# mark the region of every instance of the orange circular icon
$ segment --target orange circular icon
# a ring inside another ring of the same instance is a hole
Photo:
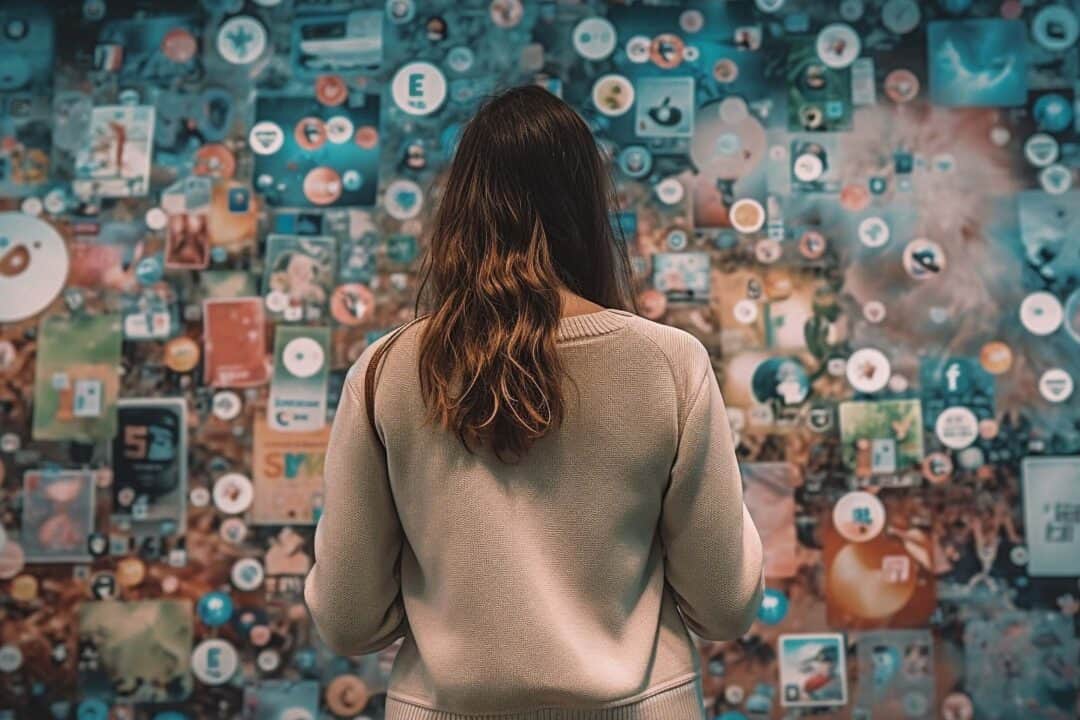
[[[679,36],[671,33],[662,33],[653,38],[650,44],[650,60],[659,67],[666,69],[674,68],[680,64],[684,58],[685,45]]]
[[[343,103],[348,97],[348,88],[343,78],[337,75],[322,75],[317,78],[315,85],[315,91],[317,100],[324,105],[331,106],[337,106]]]
[[[308,116],[298,121],[294,129],[294,136],[295,140],[300,147],[306,150],[315,150],[324,145],[327,139],[327,135],[324,122],[320,118]]]
[[[841,189],[840,196],[841,206],[850,211],[856,212],[866,208],[869,204],[870,200],[870,194],[868,189],[861,185],[850,184],[845,186]]]
[[[359,127],[355,133],[354,140],[358,146],[365,149],[372,149],[378,144],[378,131],[375,127],[368,125]]]
[[[336,201],[342,195],[342,182],[338,173],[331,168],[324,166],[318,166],[309,171],[303,182],[303,191],[308,200],[316,205],[328,205]]]
[[[184,28],[175,28],[167,32],[163,38],[160,46],[163,54],[171,60],[177,63],[186,63],[194,57],[197,51],[197,42],[194,36]]]
[[[226,147],[219,143],[212,143],[201,146],[195,154],[193,171],[196,175],[217,177],[223,179],[230,179],[234,176],[236,168],[236,160],[234,154]]]

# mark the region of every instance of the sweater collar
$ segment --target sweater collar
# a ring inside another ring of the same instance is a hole
[[[611,308],[605,308],[604,310],[588,313],[561,317],[558,322],[556,340],[559,341],[604,334],[623,327],[626,323],[629,313]]]

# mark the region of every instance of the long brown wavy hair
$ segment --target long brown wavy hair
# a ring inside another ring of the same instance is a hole
[[[470,442],[488,442],[498,458],[509,452],[519,459],[535,441],[564,419],[564,402],[559,378],[564,374],[555,340],[562,309],[560,286],[604,307],[638,312],[626,241],[612,214],[617,208],[609,155],[602,151],[587,123],[571,106],[543,87],[529,83],[486,96],[475,115],[463,126],[452,161],[434,186],[441,190],[422,264],[416,311],[428,307],[430,316],[421,325],[419,358],[420,390],[427,407],[425,422],[434,421],[454,432],[471,454]]]

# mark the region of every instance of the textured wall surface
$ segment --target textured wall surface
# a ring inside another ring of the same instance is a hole
[[[723,718],[788,717],[1002,719],[1078,717],[1080,584],[1080,232],[1077,5],[1065,1],[757,0],[674,3],[274,0],[3,2],[0,14],[0,718],[380,718],[395,645],[369,657],[337,658],[314,635],[300,595],[320,506],[322,452],[345,370],[370,341],[410,318],[425,230],[460,129],[485,94],[518,83],[537,82],[575,106],[611,155],[621,206],[614,214],[633,255],[642,315],[692,331],[710,348],[739,445],[748,503],[766,542],[768,594],[752,632],[735,643],[699,645],[709,713]]]

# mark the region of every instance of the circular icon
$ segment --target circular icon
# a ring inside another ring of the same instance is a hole
[[[642,178],[650,173],[652,166],[652,154],[642,145],[632,145],[624,148],[618,155],[617,162],[621,170],[631,178]]]
[[[1047,401],[1054,403],[1062,402],[1070,397],[1074,389],[1074,382],[1070,374],[1062,368],[1052,368],[1045,371],[1040,377],[1038,385],[1040,393]]]
[[[635,35],[628,39],[624,49],[629,61],[636,64],[648,63],[650,56],[651,39],[647,36],[643,35]]]
[[[280,150],[284,142],[284,133],[281,127],[272,121],[260,121],[253,126],[249,132],[248,141],[251,151],[259,155],[270,155]]]
[[[386,210],[393,218],[401,220],[409,219],[417,216],[422,208],[423,200],[423,190],[416,182],[406,179],[399,179],[390,183],[386,189],[384,201]]]
[[[1048,134],[1039,132],[1030,136],[1024,143],[1024,153],[1029,163],[1036,167],[1046,167],[1058,159],[1059,147],[1057,140]]]
[[[265,49],[267,44],[267,34],[265,29],[259,21],[250,16],[240,15],[231,18],[223,23],[218,32],[217,39],[217,50],[225,60],[233,64],[249,64],[259,57]]]
[[[331,143],[342,144],[349,142],[353,138],[354,132],[354,126],[351,120],[347,117],[343,115],[337,115],[326,120],[325,125],[326,137]]]
[[[606,58],[614,51],[617,41],[617,34],[614,25],[604,17],[595,16],[581,20],[574,28],[572,32],[572,43],[575,50],[580,56],[588,60],[602,60]]]
[[[871,198],[869,189],[863,185],[853,184],[847,184],[841,189],[840,196],[840,203],[846,209],[853,212],[857,212],[863,210],[869,205]]]
[[[325,166],[318,166],[311,169],[304,178],[303,191],[306,198],[315,205],[330,205],[339,199],[343,191],[343,186],[341,178],[335,169]]]
[[[1067,49],[1075,43],[1080,32],[1080,24],[1075,13],[1063,5],[1050,5],[1041,9],[1036,15],[1032,23],[1032,34],[1040,45],[1051,51],[1059,51]]]
[[[254,494],[253,486],[249,478],[239,473],[229,473],[219,478],[214,484],[213,493],[214,504],[218,509],[227,514],[238,514],[247,510],[251,505]]]
[[[918,95],[920,88],[920,83],[917,76],[908,69],[902,68],[891,71],[885,78],[883,86],[886,94],[892,101],[899,104],[911,101]]]
[[[191,668],[196,677],[203,683],[207,685],[222,685],[229,681],[236,671],[239,665],[238,653],[232,644],[225,640],[214,638],[201,641],[193,650],[191,660]]]
[[[980,351],[980,363],[986,371],[994,375],[999,375],[1008,371],[1012,367],[1013,355],[1011,349],[1007,344],[999,341],[992,341],[985,344]]]
[[[858,57],[861,51],[861,42],[858,35],[852,27],[844,23],[836,23],[825,26],[819,33],[816,42],[816,49],[818,56],[824,64],[831,68],[838,69],[845,68],[852,64]]]
[[[1039,291],[1030,294],[1025,297],[1020,306],[1020,319],[1025,328],[1033,334],[1043,336],[1051,334],[1062,325],[1064,318],[1064,310],[1058,298],[1049,292]]]
[[[781,591],[773,588],[766,588],[764,592],[761,604],[758,610],[757,616],[760,621],[767,625],[775,625],[779,623],[786,617],[789,605],[788,597]]]
[[[752,233],[758,231],[765,223],[765,211],[760,202],[751,198],[743,198],[738,200],[731,206],[729,215],[732,226],[741,233]]]
[[[285,368],[294,376],[300,378],[306,378],[314,375],[324,366],[325,356],[323,348],[315,339],[307,337],[298,337],[288,342],[282,352],[282,361]]]
[[[171,370],[178,373],[188,373],[196,367],[200,359],[201,351],[198,343],[190,337],[184,336],[179,336],[168,341],[164,348],[164,363]]]
[[[429,115],[440,108],[447,96],[447,85],[445,76],[438,67],[428,62],[417,61],[408,63],[397,70],[391,82],[391,91],[395,104],[405,113],[418,116]]]
[[[862,309],[864,318],[869,322],[876,324],[881,322],[885,318],[887,310],[885,305],[881,301],[873,300],[864,304]]]
[[[23,655],[20,648],[16,645],[8,643],[0,646],[0,672],[9,673],[16,671],[22,666],[23,659]]]
[[[227,422],[232,420],[239,416],[242,406],[240,398],[236,392],[229,390],[223,390],[214,394],[211,405],[214,416],[222,420]]]
[[[951,458],[946,453],[940,452],[931,452],[923,460],[921,467],[923,475],[933,484],[941,484],[950,478],[953,470],[953,464]]]
[[[248,528],[242,519],[235,517],[229,517],[222,522],[219,528],[219,535],[228,542],[235,545],[239,545],[247,536],[248,532]]]
[[[310,116],[302,118],[298,121],[294,128],[294,138],[297,144],[302,148],[309,151],[318,149],[324,145],[327,139],[327,133],[325,125],[322,119],[314,116]]]
[[[879,391],[887,385],[891,372],[891,367],[887,357],[880,351],[874,348],[863,348],[854,352],[848,359],[846,365],[846,377],[853,388],[864,393],[871,393]]]
[[[755,243],[754,252],[756,260],[764,264],[770,264],[777,261],[783,252],[779,242],[771,238],[764,238]]]
[[[606,74],[597,79],[592,88],[592,101],[598,111],[607,116],[613,117],[625,114],[633,104],[635,97],[634,85],[624,76],[617,74]]]
[[[758,318],[758,308],[757,303],[749,299],[742,299],[733,305],[733,315],[736,321],[742,324],[747,325],[752,323]]]
[[[806,183],[817,181],[823,174],[825,168],[822,154],[814,152],[808,152],[800,154],[796,157],[793,163],[793,173],[798,181]]]
[[[223,145],[216,143],[212,143],[201,146],[196,152],[193,167],[193,173],[197,175],[215,177],[225,179],[230,179],[234,176],[236,168],[236,159],[232,151]]]
[[[882,9],[882,21],[885,27],[895,34],[902,35],[906,34],[917,28],[921,19],[921,14],[917,3],[912,0],[887,0]]]
[[[226,623],[233,615],[234,606],[231,596],[224,592],[212,591],[203,595],[199,600],[196,607],[197,614],[203,623],[212,627],[220,626]]]
[[[147,227],[152,230],[162,230],[168,223],[168,215],[159,207],[155,207],[148,210],[144,216],[144,221]]]
[[[684,186],[675,178],[668,177],[661,181],[655,185],[654,189],[658,198],[664,203],[668,205],[674,205],[678,203],[683,199],[685,192]]]
[[[799,242],[799,252],[806,258],[812,260],[820,259],[824,254],[827,247],[827,243],[825,238],[819,231],[813,230],[807,230],[801,236]]]
[[[456,72],[461,73],[467,72],[473,65],[475,61],[475,56],[472,50],[465,46],[458,46],[453,48],[447,53],[446,60],[446,65]]]
[[[50,305],[60,293],[67,279],[69,264],[67,248],[61,235],[47,222],[20,212],[0,212],[0,296],[4,299],[0,306],[0,323],[13,322],[34,316]]]
[[[943,445],[952,449],[963,449],[972,444],[978,438],[978,419],[971,410],[963,406],[951,406],[942,411],[935,422],[935,433]]]
[[[872,493],[861,491],[854,491],[846,494],[839,499],[833,508],[832,517],[833,524],[838,533],[850,542],[866,542],[878,536],[884,528],[886,515],[884,506],[878,497]]]
[[[716,81],[723,84],[733,83],[738,77],[739,71],[738,65],[734,61],[729,58],[721,58],[714,63],[713,68],[713,76]]]
[[[320,75],[315,82],[315,92],[317,100],[324,105],[333,107],[343,104],[348,97],[348,87],[343,78],[338,75]]]
[[[1042,169],[1039,174],[1039,178],[1040,184],[1047,193],[1057,195],[1064,193],[1072,187],[1072,171],[1064,165],[1059,163],[1054,163]]]
[[[343,325],[352,326],[358,326],[372,320],[375,303],[374,295],[366,285],[359,283],[349,283],[338,286],[334,291],[331,297],[331,312],[336,321]]]
[[[1073,112],[1071,104],[1064,96],[1058,93],[1047,93],[1039,97],[1035,102],[1032,108],[1032,114],[1039,128],[1048,132],[1055,133],[1065,132],[1073,122]]]
[[[944,251],[938,244],[923,238],[913,240],[906,245],[903,254],[903,264],[906,271],[911,277],[917,280],[922,280],[939,275],[946,267]]]
[[[263,566],[261,562],[254,558],[242,558],[234,563],[231,570],[231,579],[234,585],[239,589],[243,591],[251,591],[256,589],[262,584],[265,574]]]
[[[336,717],[352,717],[361,712],[367,706],[370,696],[369,690],[365,682],[358,676],[349,674],[343,674],[336,677],[325,687],[325,698],[328,708]]]
[[[163,54],[174,62],[181,64],[189,62],[195,55],[197,51],[197,43],[195,37],[184,28],[174,28],[166,33],[161,42],[160,47]]]
[[[665,69],[670,69],[680,65],[684,58],[685,45],[679,36],[671,33],[662,33],[653,37],[650,43],[650,60],[659,67]]]
[[[887,243],[890,238],[890,230],[888,225],[882,217],[872,216],[863,219],[859,224],[857,232],[860,241],[868,247],[875,248],[881,247]]]
[[[1026,546],[1020,545],[1016,545],[1009,551],[1010,559],[1014,565],[1023,566],[1027,564],[1029,559],[1029,554]]]

